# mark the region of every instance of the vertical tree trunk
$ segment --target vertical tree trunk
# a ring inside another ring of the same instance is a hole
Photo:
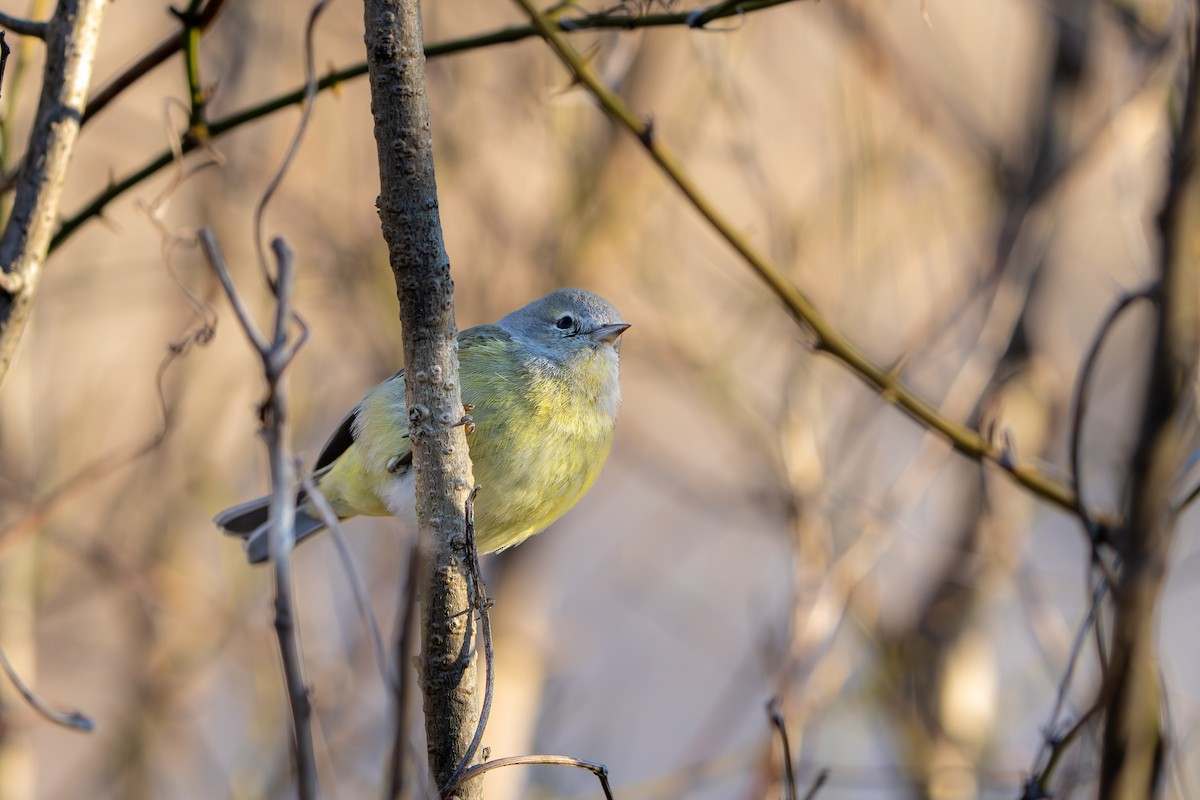
[[[1195,414],[1195,381],[1200,342],[1200,266],[1197,261],[1197,235],[1193,221],[1200,210],[1200,178],[1195,163],[1200,154],[1200,91],[1193,29],[1189,47],[1183,48],[1189,60],[1183,121],[1173,149],[1167,197],[1158,220],[1161,240],[1162,275],[1155,347],[1138,444],[1131,463],[1132,498],[1129,516],[1119,542],[1123,563],[1117,588],[1111,660],[1105,688],[1106,718],[1101,769],[1100,798],[1152,798],[1161,793],[1166,742],[1161,727],[1162,691],[1156,647],[1157,620],[1155,612],[1162,590],[1177,515],[1173,507],[1172,489],[1176,475],[1187,456],[1188,443],[1179,436],[1184,421]]]
[[[475,635],[468,594],[467,564],[462,544],[465,527],[464,506],[473,481],[464,432],[458,424],[464,413],[460,399],[452,282],[440,226],[425,81],[421,17],[417,0],[365,0],[366,44],[381,183],[378,207],[398,290],[406,366],[410,433],[414,454],[417,511],[423,563],[419,579],[422,608],[421,678],[431,771],[438,786],[443,786],[467,750],[479,717],[476,681]],[[480,796],[478,781],[457,791],[464,800]]]

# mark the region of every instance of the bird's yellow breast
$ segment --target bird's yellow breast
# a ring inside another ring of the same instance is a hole
[[[596,480],[611,448],[617,403],[615,359],[598,350],[566,371],[538,361],[522,364],[519,371],[525,373],[518,387],[510,386],[485,366],[496,363],[494,357],[479,357],[473,346],[462,358],[463,401],[474,406],[475,430],[468,438],[476,483],[482,487],[476,502],[476,535],[481,553],[508,548],[545,529],[571,508]]]

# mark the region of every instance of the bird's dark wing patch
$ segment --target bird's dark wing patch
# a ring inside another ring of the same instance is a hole
[[[354,442],[353,429],[354,422],[361,407],[356,406],[343,420],[337,429],[328,440],[322,449],[314,467],[314,472],[318,472],[335,462]]]
[[[338,459],[355,441],[353,428],[357,415],[361,408],[361,403],[353,409],[343,420],[322,448],[313,469],[313,473],[319,473]],[[388,379],[390,381],[402,376],[405,370],[400,370]]]

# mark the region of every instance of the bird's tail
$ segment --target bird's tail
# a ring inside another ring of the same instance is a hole
[[[214,523],[228,535],[236,536],[244,540],[244,546],[249,564],[265,563],[269,557],[269,497],[261,497],[227,509],[214,517]],[[298,507],[295,516],[295,540],[297,544],[322,530],[326,527],[323,521],[307,513],[302,507]],[[302,492],[297,505],[303,503],[304,497]]]

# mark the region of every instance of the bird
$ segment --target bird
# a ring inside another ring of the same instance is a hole
[[[580,289],[559,289],[506,315],[495,324],[472,327],[458,334],[461,398],[470,415],[466,436],[476,482],[482,489],[474,503],[476,541],[479,554],[498,553],[540,533],[564,514],[593,486],[610,452],[620,403],[619,354],[622,335],[630,326],[612,304],[595,293]],[[415,524],[413,453],[408,433],[404,369],[370,390],[330,437],[315,462],[311,480],[341,521],[357,516],[395,516]],[[217,513],[214,523],[227,534],[243,539],[248,561],[254,565],[269,560],[269,497],[260,497]],[[297,494],[295,541],[301,543],[327,527],[315,502],[302,487]]]

